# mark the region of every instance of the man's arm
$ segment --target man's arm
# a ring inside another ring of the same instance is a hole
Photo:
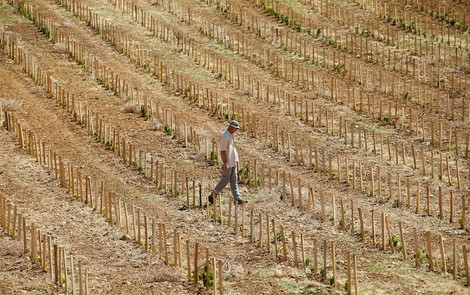
[[[227,151],[220,151],[221,156],[223,164],[223,168],[224,172],[227,172],[229,170],[229,166],[227,158]]]
[[[223,166],[223,170],[224,172],[228,172],[229,168],[228,157],[228,151],[227,149],[229,145],[229,140],[223,133],[219,139],[219,149],[222,161]]]

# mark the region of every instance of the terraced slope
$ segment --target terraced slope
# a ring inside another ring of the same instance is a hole
[[[229,294],[330,294],[348,292],[365,294],[468,293],[468,211],[470,178],[469,145],[470,102],[467,92],[469,59],[467,26],[451,0],[437,8],[429,1],[402,1],[407,11],[388,1],[123,1],[12,0],[0,2],[1,46],[0,64],[1,148],[0,195],[19,208],[24,216],[47,233],[57,237],[57,243],[84,263],[88,272],[90,294],[186,294],[217,292]],[[199,208],[220,177],[215,142],[230,118],[243,123],[235,141],[241,157],[239,168],[240,187],[248,205],[238,209],[239,226],[234,226],[235,215],[226,189],[217,208]],[[2,230],[1,293],[51,293],[59,286],[23,253],[21,241],[11,241],[11,224]],[[457,4],[466,12],[466,3]],[[22,269],[22,279],[14,279]]]

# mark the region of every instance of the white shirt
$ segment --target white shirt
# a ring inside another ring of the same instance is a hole
[[[238,162],[238,154],[234,145],[234,138],[233,134],[230,133],[228,129],[225,130],[225,131],[221,133],[219,140],[219,150],[220,152],[225,151],[227,156],[227,161],[229,168],[236,167],[236,163]]]

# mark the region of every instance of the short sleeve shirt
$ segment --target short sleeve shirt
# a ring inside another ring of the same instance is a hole
[[[229,168],[236,167],[236,163],[238,162],[238,154],[234,145],[234,138],[232,134],[226,129],[225,131],[221,133],[219,140],[219,150],[220,152],[225,151],[227,156],[227,160]]]

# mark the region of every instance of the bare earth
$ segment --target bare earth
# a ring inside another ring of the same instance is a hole
[[[142,209],[159,223],[167,224],[168,244],[173,245],[173,229],[180,233],[185,254],[185,241],[190,239],[192,252],[196,241],[200,246],[200,266],[204,263],[206,246],[214,257],[223,261],[223,294],[346,294],[347,274],[346,252],[357,255],[358,294],[468,294],[461,248],[468,244],[470,223],[462,230],[458,223],[437,219],[437,195],[432,195],[434,207],[432,216],[402,206],[398,207],[385,198],[387,188],[384,174],[384,197],[375,197],[313,170],[307,165],[300,165],[283,153],[278,152],[260,136],[256,138],[243,129],[237,134],[236,144],[242,159],[259,159],[260,167],[292,173],[294,185],[300,176],[303,185],[312,187],[317,198],[319,190],[324,190],[329,198],[336,196],[336,224],[332,226],[331,201],[326,202],[327,220],[322,223],[318,198],[315,210],[302,210],[290,205],[290,193],[282,197],[282,187],[265,188],[240,182],[240,189],[248,204],[246,210],[245,237],[236,236],[233,227],[215,222],[200,208],[184,208],[185,196],[175,197],[157,187],[135,167],[127,164],[110,148],[99,142],[62,107],[17,64],[5,52],[0,52],[0,104],[3,111],[12,112],[19,122],[80,171],[82,175],[88,175],[117,194],[121,201]],[[16,205],[23,216],[47,233],[77,261],[81,260],[88,272],[90,294],[213,294],[212,290],[188,280],[184,255],[182,267],[173,266],[173,249],[170,254],[170,263],[165,264],[160,254],[147,252],[125,228],[109,224],[105,218],[62,188],[54,173],[20,146],[14,134],[2,128],[0,132],[0,195]],[[67,54],[65,45],[53,42],[31,21],[15,9],[16,1],[0,0],[0,32],[12,37],[68,91],[101,117],[108,126],[113,126],[140,149],[174,170],[202,183],[202,197],[209,194],[219,178],[219,167],[205,159],[205,140],[201,152],[191,142],[188,147],[165,133],[163,121],[140,116],[140,108],[101,85],[99,80]],[[215,89],[225,98],[244,106],[244,111],[282,127],[287,134],[295,135],[308,146],[309,140],[345,158],[377,164],[391,172],[414,177],[432,185],[442,185],[446,192],[453,188],[458,198],[455,202],[456,212],[461,212],[461,196],[469,196],[468,158],[461,158],[461,188],[450,187],[445,182],[420,176],[419,171],[363,150],[346,145],[343,140],[319,127],[281,111],[274,105],[259,101],[195,62],[168,42],[164,42],[106,0],[84,1],[91,9],[149,49],[158,53],[166,63]],[[170,110],[202,136],[209,143],[226,128],[226,120],[184,98],[182,94],[157,79],[107,41],[83,21],[52,0],[31,0],[34,5],[67,34],[72,35],[91,53],[138,89],[140,95]],[[194,25],[188,25],[155,1],[133,1],[161,19],[178,27],[196,40],[276,85],[296,91],[344,117],[375,129],[407,144],[421,144],[414,135],[319,95],[300,88],[275,76],[272,71],[228,50],[205,35]],[[0,232],[0,294],[64,294],[64,287],[55,286],[49,274],[24,255],[22,242],[11,238],[3,228]],[[267,215],[285,228],[287,243],[292,244],[292,231],[296,231],[299,248],[301,232],[304,238],[306,270],[294,264],[293,247],[289,245],[288,262],[274,255],[274,238],[281,249],[280,230],[271,233],[270,248],[258,246],[259,218],[255,215],[254,242],[250,242],[249,212],[252,208],[263,213],[263,227]],[[371,242],[370,211],[386,212],[394,237],[399,238],[398,222],[403,222],[408,246],[406,260],[399,250],[392,252],[388,244],[382,250],[379,220],[375,225],[377,244]],[[192,6],[195,11],[209,15],[222,26],[239,31],[286,57],[298,60],[316,71],[321,69],[274,45],[228,19],[212,5],[199,1],[174,1]],[[413,228],[433,233],[434,272],[428,269],[427,261],[415,269]],[[283,27],[296,36],[307,36],[278,21],[251,1],[243,0],[240,5],[251,10],[272,27]],[[366,242],[360,240],[357,210],[352,234],[350,222],[350,199],[366,214]],[[333,26],[334,22],[307,9],[300,1],[282,1]],[[443,235],[447,256],[447,273],[442,272],[437,234]],[[333,274],[330,249],[332,240],[336,246],[337,289],[329,284]],[[452,280],[452,239],[458,244],[458,278]],[[468,121],[460,122],[448,120],[449,126],[461,132],[469,132]],[[374,14],[351,4],[359,19],[374,19]],[[341,229],[339,201],[344,199],[347,229]],[[318,270],[313,274],[314,240],[318,245]],[[328,242],[327,269],[323,271],[323,243]],[[229,193],[228,188],[222,192],[222,205],[226,211]],[[317,40],[319,48],[338,51]],[[468,73],[454,67],[456,72],[466,78]],[[420,62],[430,63],[423,55]],[[351,53],[348,58],[361,60]],[[442,1],[449,5],[458,1]],[[437,112],[428,116],[443,116]],[[320,276],[326,271],[326,281]],[[381,66],[369,63],[370,68]],[[6,118],[2,112],[0,122]]]

